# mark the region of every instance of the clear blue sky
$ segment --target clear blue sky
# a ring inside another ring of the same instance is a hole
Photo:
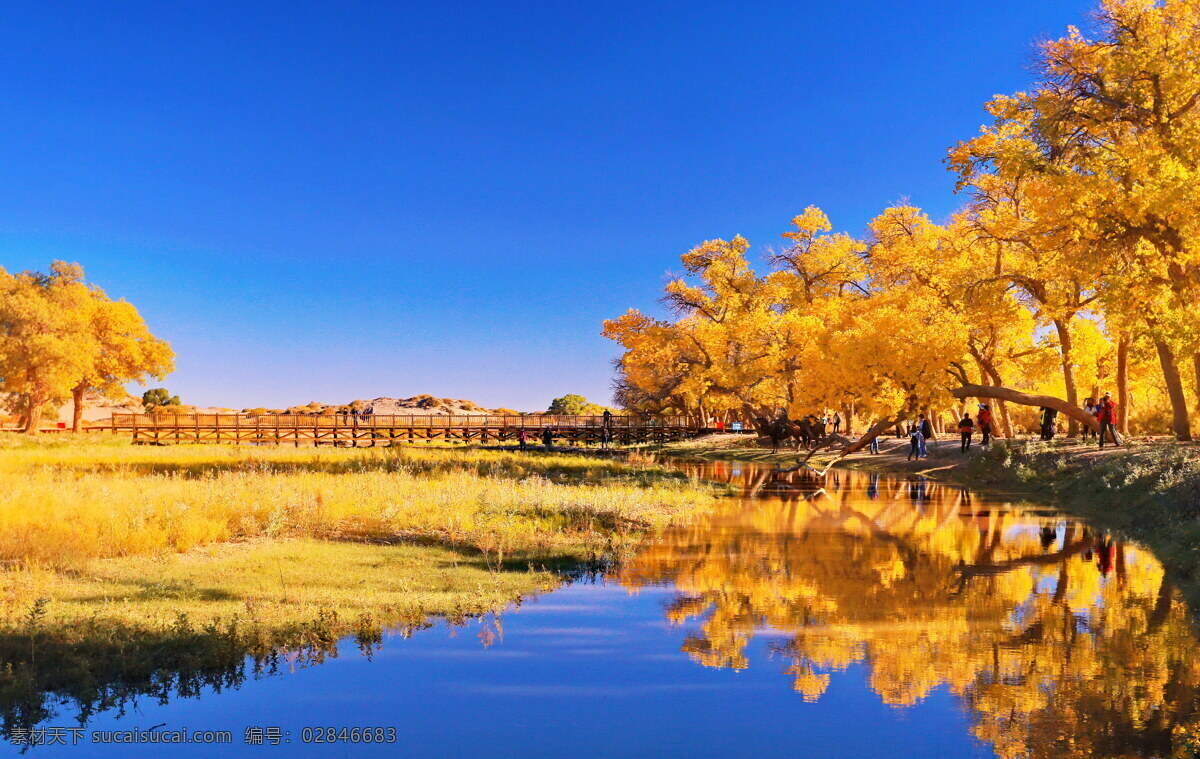
[[[429,393],[533,410],[570,391],[607,400],[614,347],[598,335],[601,320],[635,306],[651,310],[679,255],[703,239],[743,234],[758,246],[777,243],[790,218],[811,203],[824,207],[838,227],[856,234],[886,204],[906,197],[940,219],[960,203],[943,163],[946,147],[979,129],[987,97],[1027,86],[1033,40],[1061,34],[1093,5],[1079,0],[929,0],[925,2],[575,2],[242,2],[231,3],[12,2],[0,15],[0,266],[43,269],[54,257],[83,263],[90,280],[133,302],[180,356],[167,386],[188,402],[239,407]]]

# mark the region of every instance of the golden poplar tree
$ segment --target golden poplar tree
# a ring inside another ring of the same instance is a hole
[[[153,336],[134,307],[125,301],[112,301],[103,291],[85,284],[80,266],[57,261],[52,264],[49,273],[27,272],[11,274],[0,268],[0,387],[8,396],[10,406],[21,412],[25,432],[38,432],[46,407],[75,398],[74,430],[79,430],[83,396],[88,389],[107,394],[118,394],[123,383],[162,376],[172,369],[173,355],[167,343]]]
[[[1186,396],[1177,357],[1191,354],[1196,377],[1195,395],[1200,399],[1200,330],[1194,309],[1200,294],[1200,173],[1200,73],[1200,0],[1105,0],[1089,30],[1071,29],[1066,37],[1044,43],[1039,50],[1039,80],[1031,91],[995,98],[988,106],[996,121],[975,138],[957,146],[950,155],[962,185],[974,189],[977,198],[1003,199],[1018,206],[1029,239],[1064,256],[1068,270],[1100,278],[1099,286],[1134,290],[1126,295],[1141,303],[1144,323],[1155,345],[1172,408],[1174,432],[1179,439],[1191,439]]]
[[[162,379],[173,369],[174,354],[167,342],[152,335],[137,309],[131,304],[123,300],[113,301],[100,288],[94,287],[90,290],[92,298],[90,326],[90,338],[95,344],[91,354],[95,357],[71,390],[73,402],[72,431],[81,432],[84,395],[88,390],[112,397],[124,396],[124,384],[131,382],[142,384],[149,378]]]
[[[83,281],[83,272],[78,266],[55,261],[48,275],[29,271],[11,275],[0,269],[0,379],[3,388],[22,415],[26,432],[35,432],[39,429],[43,413],[48,405],[61,402],[70,397],[72,389],[91,367],[96,358],[97,348],[91,332],[92,295]]]

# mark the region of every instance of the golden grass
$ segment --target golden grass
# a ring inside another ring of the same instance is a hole
[[[306,538],[424,542],[478,550],[500,561],[516,555],[546,555],[577,549],[603,550],[613,536],[654,528],[710,502],[713,496],[685,480],[647,466],[568,454],[545,456],[481,450],[240,448],[219,446],[136,447],[100,438],[69,446],[59,442],[23,443],[0,439],[0,562],[74,569],[93,559],[185,551],[213,543],[269,538]]]

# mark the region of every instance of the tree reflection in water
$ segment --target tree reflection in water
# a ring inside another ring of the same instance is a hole
[[[704,666],[746,668],[748,642],[764,628],[786,637],[772,648],[789,662],[785,670],[804,701],[816,701],[826,692],[832,674],[860,661],[869,667],[871,688],[890,706],[913,705],[944,684],[969,708],[977,738],[992,744],[1001,757],[1193,756],[1200,729],[1200,660],[1189,613],[1166,578],[1162,567],[1147,551],[1097,533],[1086,525],[1020,504],[977,498],[967,491],[919,479],[900,479],[855,472],[779,474],[734,464],[704,464],[691,474],[740,484],[752,496],[730,503],[722,511],[665,533],[613,574],[626,587],[673,584],[681,594],[665,611],[672,623],[697,625],[685,640],[683,651]]]

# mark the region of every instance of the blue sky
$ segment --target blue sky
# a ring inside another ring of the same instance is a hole
[[[191,403],[240,407],[431,393],[527,410],[571,391],[607,400],[614,347],[598,335],[601,320],[635,306],[656,312],[660,287],[684,251],[705,239],[743,234],[758,246],[777,244],[791,217],[812,203],[825,209],[837,227],[856,234],[885,205],[906,197],[940,219],[961,203],[943,161],[947,146],[976,132],[988,97],[1027,86],[1034,40],[1060,35],[1093,5],[1075,0],[1001,0],[897,2],[408,2],[262,3],[6,2],[0,17],[0,267],[44,269],[54,257],[82,263],[90,280],[138,305],[154,331],[170,341],[180,356],[165,385]]]

